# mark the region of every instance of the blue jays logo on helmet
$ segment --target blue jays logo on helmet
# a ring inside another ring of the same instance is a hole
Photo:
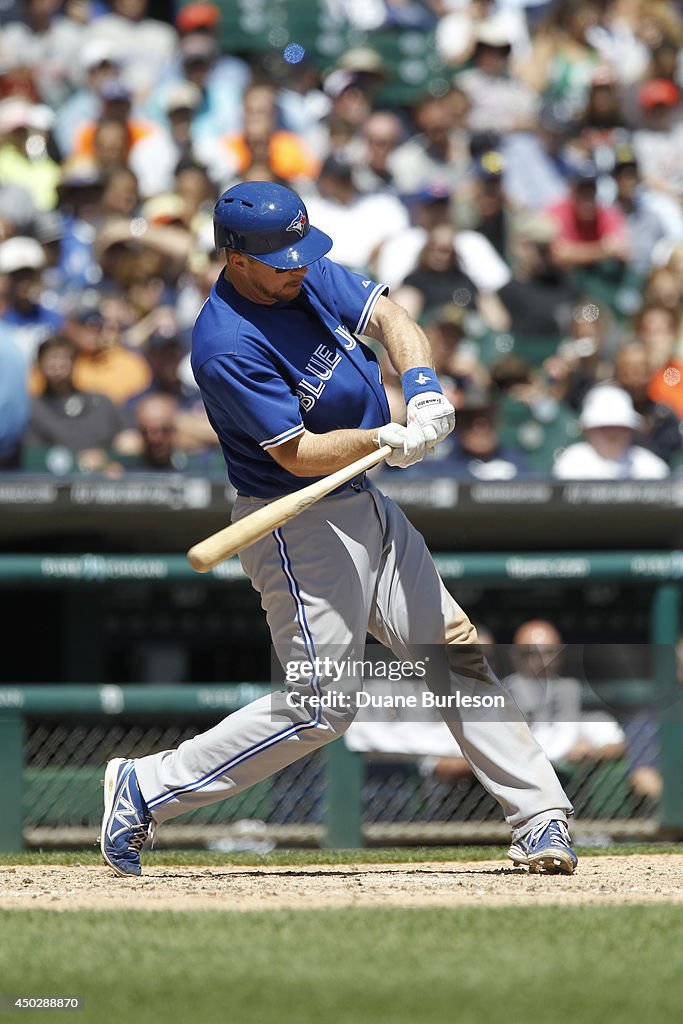
[[[252,259],[278,269],[288,270],[308,265],[324,256],[332,247],[332,239],[310,224],[305,205],[300,196],[290,188],[266,181],[252,181],[235,184],[220,196],[214,208],[214,230],[216,249],[226,248],[249,255]]]
[[[289,231],[294,231],[298,233],[300,237],[304,236],[305,231],[308,218],[301,210],[299,210],[296,217],[291,221],[286,230]]]

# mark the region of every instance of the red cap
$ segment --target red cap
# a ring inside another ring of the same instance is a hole
[[[658,105],[674,106],[680,101],[681,95],[679,90],[675,84],[668,79],[658,78],[654,78],[644,83],[641,87],[638,94],[638,100],[641,107],[648,108]]]
[[[217,25],[221,17],[220,9],[212,2],[194,2],[185,5],[179,11],[176,17],[176,26],[179,32],[183,33],[190,32],[203,28],[212,28]]]

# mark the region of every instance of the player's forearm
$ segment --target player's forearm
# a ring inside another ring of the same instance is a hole
[[[377,435],[377,430],[341,429],[321,434],[317,434],[305,431],[297,437],[275,448],[269,449],[269,453],[286,470],[296,476],[303,477],[310,477],[327,475],[345,467],[357,459],[378,449],[374,439]]]
[[[422,328],[414,321],[402,307],[383,296],[376,303],[366,331],[368,335],[381,343],[387,351],[391,364],[400,376],[413,367],[433,367],[433,356],[430,342]]]

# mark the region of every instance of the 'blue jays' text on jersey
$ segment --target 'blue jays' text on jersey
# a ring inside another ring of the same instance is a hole
[[[310,266],[297,299],[268,305],[255,304],[240,295],[221,274],[199,314],[193,328],[191,365],[210,421],[220,441],[232,485],[241,493],[268,498],[297,490],[316,478],[295,477],[277,464],[268,451],[302,433],[304,429],[320,434],[342,428],[374,429],[390,421],[390,412],[377,360],[371,349],[354,336],[364,332],[378,297],[389,289],[362,277],[324,257]]]

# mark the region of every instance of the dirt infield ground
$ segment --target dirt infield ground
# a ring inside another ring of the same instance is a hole
[[[141,878],[121,879],[104,866],[60,865],[0,866],[0,908],[94,909],[253,910],[291,908],[395,906],[404,907],[508,906],[515,905],[579,905],[683,903],[683,855],[635,855],[627,856],[582,856],[577,872],[572,877],[531,875],[505,860],[464,862],[426,862],[418,864],[346,864],[342,866],[212,867],[150,866]]]

